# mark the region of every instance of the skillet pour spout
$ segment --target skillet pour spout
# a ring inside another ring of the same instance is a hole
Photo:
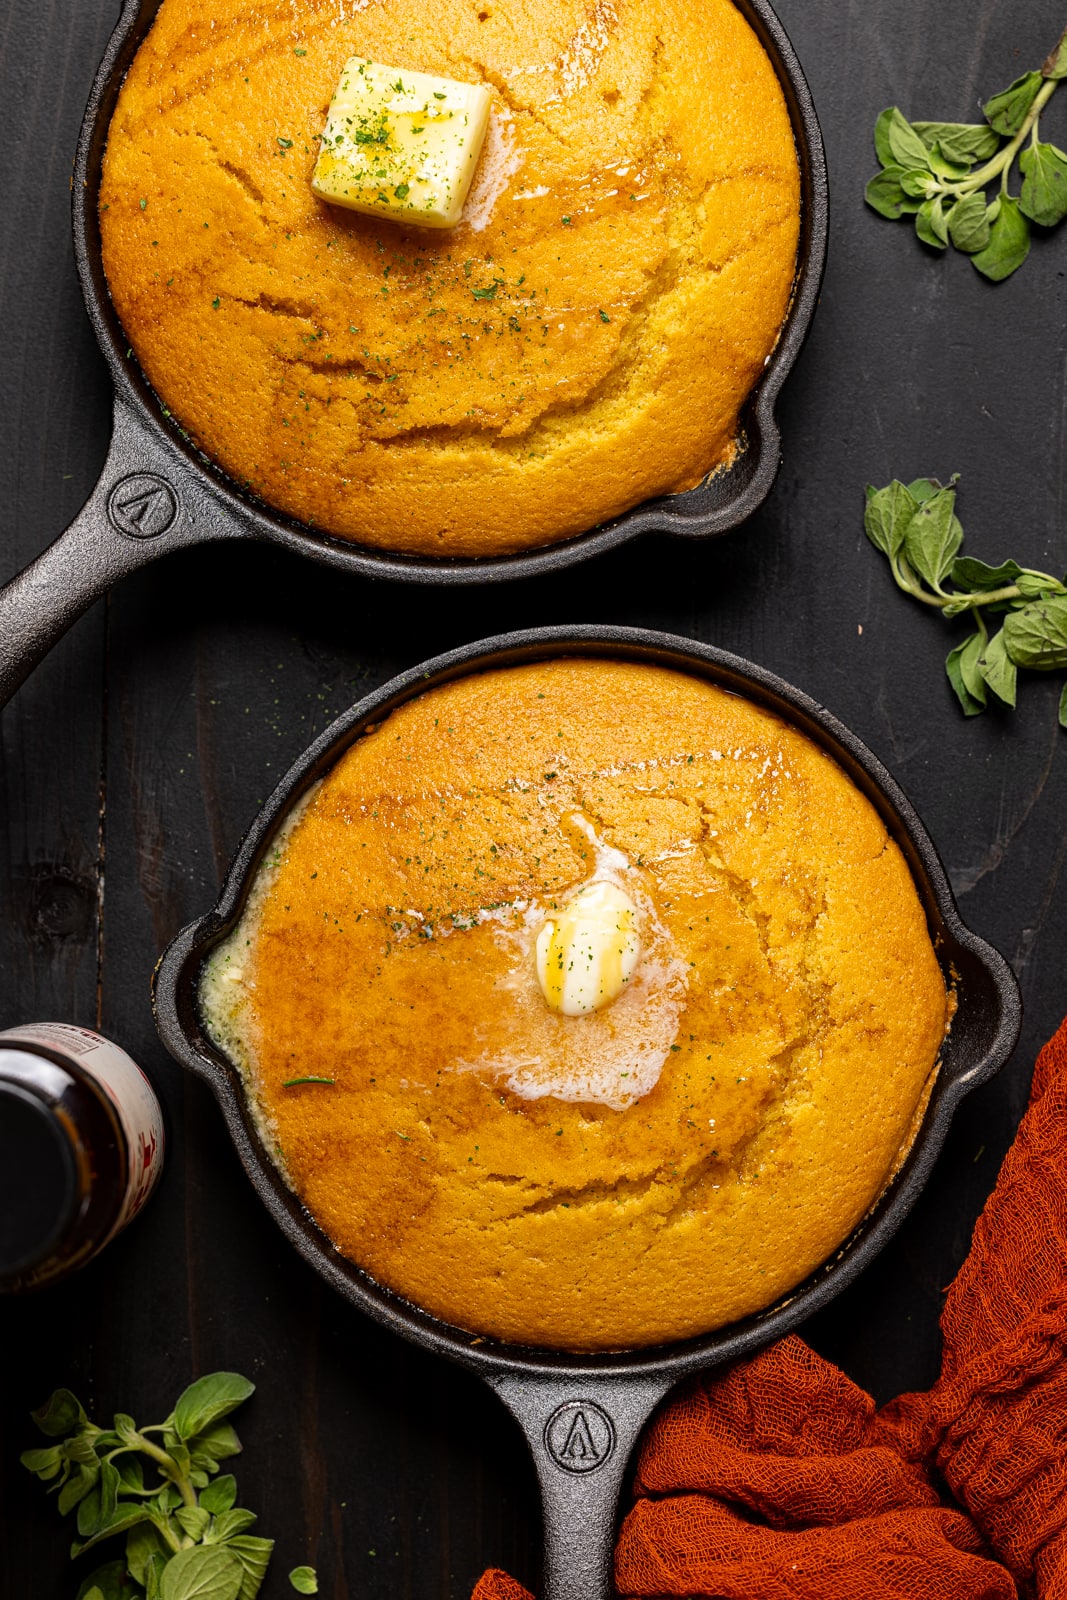
[[[291,1244],[347,1300],[399,1335],[475,1371],[495,1390],[521,1426],[537,1467],[544,1507],[546,1600],[608,1600],[616,1509],[634,1445],[651,1412],[676,1381],[747,1356],[790,1331],[851,1283],[899,1228],[931,1173],[960,1100],[999,1070],[1014,1048],[1022,1018],[1018,985],[1004,958],[962,923],[944,870],[926,830],[890,774],[855,735],[805,694],[746,660],[686,639],[642,630],[587,626],[549,628],[500,636],[450,652],[409,671],[363,700],[331,725],[296,762],[247,832],[214,908],[178,935],[159,962],[153,990],[156,1019],[163,1042],[180,1063],[210,1084],[253,1186]],[[768,1309],[712,1334],[658,1348],[579,1356],[476,1339],[384,1289],[340,1254],[280,1178],[246,1103],[239,1072],[208,1038],[197,1011],[197,984],[203,961],[238,921],[259,867],[291,808],[367,728],[429,688],[482,671],[562,657],[600,657],[672,668],[742,696],[796,727],[831,757],[873,805],[908,862],[947,985],[955,991],[957,1009],[923,1121],[903,1166],[849,1240],[806,1281]]]
[[[779,78],[792,122],[801,172],[801,234],[792,300],[777,344],[741,415],[742,444],[734,464],[690,491],[649,502],[579,536],[525,554],[483,559],[416,559],[325,536],[253,499],[215,467],[176,425],[139,370],[111,300],[103,269],[97,207],[107,132],[123,79],[158,10],[161,0],[127,0],[93,85],[79,140],[72,181],[74,250],[86,308],[114,386],[114,434],[100,480],[76,520],[29,568],[0,591],[0,705],[4,704],[57,640],[112,584],[162,555],[199,543],[234,538],[269,541],[334,568],[366,577],[438,585],[498,582],[558,571],[648,532],[696,538],[718,536],[742,524],[765,500],[778,472],[781,439],[774,410],[782,387],[799,354],[814,316],[825,264],[829,219],[826,161],[812,96],[788,38],[768,0],[733,0],[762,44]]]

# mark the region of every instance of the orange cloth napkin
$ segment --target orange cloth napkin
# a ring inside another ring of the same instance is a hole
[[[872,1398],[794,1335],[718,1376],[687,1387],[655,1420],[640,1452],[633,1505],[621,1528],[615,1559],[617,1589],[622,1597],[709,1597],[730,1600],[1067,1600],[1067,1021],[1039,1056],[1027,1112],[943,1309],[943,1371],[930,1392],[904,1395],[877,1412]],[[525,1589],[503,1573],[491,1570],[479,1581],[472,1600],[532,1600]]]

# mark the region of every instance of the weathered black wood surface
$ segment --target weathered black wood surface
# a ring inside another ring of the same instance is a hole
[[[157,1044],[148,1004],[151,967],[171,933],[208,905],[244,826],[287,763],[333,715],[368,687],[442,648],[514,625],[601,619],[660,627],[719,643],[767,665],[824,701],[883,757],[915,802],[948,864],[966,918],[1016,965],[1027,1005],[1024,1041],[1011,1066],[965,1107],[923,1202],[880,1262],[806,1332],[881,1398],[932,1379],[938,1360],[937,1312],[1024,1105],[1034,1053],[1065,1011],[1067,736],[1055,728],[1057,683],[1027,681],[1019,714],[963,722],[942,676],[950,629],[899,595],[860,531],[866,481],[962,471],[962,511],[973,553],[1059,571],[1067,564],[1065,294],[1067,236],[1040,243],[1018,278],[993,290],[959,256],[938,260],[862,206],[874,115],[895,100],[916,116],[970,119],[979,101],[1043,57],[1066,20],[1057,1],[779,0],[825,123],[834,207],[830,269],[815,330],[783,403],[785,463],[771,502],[745,530],[704,546],[649,540],[569,575],[505,589],[434,594],[367,584],[255,547],[198,549],[129,581],[85,619],[0,716],[0,1024],[49,1016],[102,1026],[145,1064],[166,1099],[173,1141],[163,1189],[145,1217],[93,1267],[62,1289],[2,1307],[0,1597],[64,1600],[78,1587],[54,1509],[14,1462],[32,1436],[24,1412],[62,1382],[103,1413],[120,1407],[150,1421],[192,1375],[224,1365],[248,1372],[260,1386],[243,1422],[242,1494],[279,1545],[267,1599],[290,1593],[283,1574],[300,1560],[318,1564],[325,1596],[383,1600],[463,1598],[487,1562],[536,1580],[538,1532],[535,1487],[518,1434],[479,1383],[384,1335],[332,1297],[288,1250],[247,1186],[207,1090],[183,1077]],[[115,0],[6,0],[0,11],[0,296],[0,578],[25,564],[77,511],[105,454],[109,388],[78,297],[68,226],[68,174],[85,95],[117,10]],[[1067,145],[1067,91],[1048,114],[1049,136]]]

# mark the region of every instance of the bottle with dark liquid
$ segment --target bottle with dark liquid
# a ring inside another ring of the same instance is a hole
[[[30,1290],[65,1276],[90,1260],[133,1219],[149,1198],[162,1169],[164,1134],[160,1105],[144,1073],[124,1051],[95,1032],[60,1022],[21,1026],[0,1033],[0,1292]]]

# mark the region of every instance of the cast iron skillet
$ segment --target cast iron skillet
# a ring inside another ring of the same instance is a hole
[[[824,149],[811,95],[792,47],[768,0],[733,0],[760,38],[782,82],[794,129],[802,177],[802,228],[793,301],[779,342],[741,416],[746,447],[731,470],[684,494],[651,501],[600,527],[553,547],[496,559],[430,560],[378,551],[317,533],[245,495],[178,431],[138,368],[109,296],[102,266],[97,207],[101,165],[110,118],[128,65],[150,27],[161,0],[127,0],[94,83],[80,135],[73,175],[73,228],[77,263],[86,306],[115,387],[112,445],[98,485],[71,527],[0,594],[0,706],[7,701],[35,664],[82,612],[116,580],[171,550],[210,540],[239,537],[272,541],[338,568],[371,577],[444,584],[507,580],[564,568],[648,531],[695,537],[718,535],[742,523],[766,498],[778,469],[780,436],[774,414],[778,393],[801,348],[816,306],[826,253],[828,202]]]
[[[178,1061],[208,1082],[219,1101],[229,1130],[257,1192],[294,1247],[347,1299],[391,1330],[478,1373],[500,1396],[521,1425],[536,1463],[542,1491],[545,1528],[544,1600],[604,1600],[611,1594],[611,1555],[617,1499],[632,1448],[651,1411],[678,1379],[750,1354],[795,1327],[852,1281],[889,1239],[917,1199],[944,1141],[953,1113],[964,1096],[999,1070],[1015,1045],[1021,1020],[1019,989],[1002,956],[963,925],[933,843],[893,778],[858,738],[818,704],[763,669],[712,647],[660,633],[605,627],[559,627],[504,635],[448,653],[400,676],[353,707],[327,729],[291,768],[245,836],[215,908],[176,937],[158,965],[154,988],[155,1015],[163,1041]],[[208,1040],[198,1017],[195,986],[204,958],[237,921],[257,870],[290,807],[369,725],[426,689],[481,670],[563,656],[604,657],[674,667],[742,695],[796,726],[830,754],[873,804],[906,857],[923,903],[942,969],[957,991],[958,1008],[922,1128],[900,1173],[847,1243],[807,1281],[767,1310],[709,1336],[657,1348],[579,1356],[482,1340],[437,1320],[378,1285],[339,1254],[279,1178],[245,1105],[238,1072]]]

